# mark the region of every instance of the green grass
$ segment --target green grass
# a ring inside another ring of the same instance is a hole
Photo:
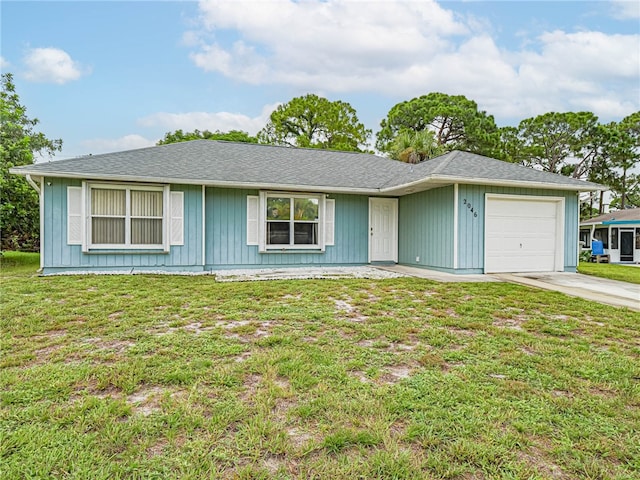
[[[3,263],[1,283],[0,458],[3,478],[135,479],[168,478],[489,479],[543,479],[552,478],[627,479],[640,478],[640,314],[509,283],[439,284],[420,279],[216,283],[212,277],[139,276],[36,277],[37,262],[29,256],[30,265]]]
[[[35,253],[31,253],[7,251],[0,252],[0,276],[7,268],[12,274],[21,273],[34,273],[39,267],[39,254]]]
[[[627,282],[636,284],[640,284],[640,267],[628,265],[601,263],[580,262],[578,268],[578,272],[584,274],[591,275],[603,278]]]

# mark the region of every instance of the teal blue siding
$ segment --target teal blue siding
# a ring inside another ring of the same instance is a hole
[[[368,253],[368,197],[357,195],[330,195],[335,201],[335,246],[327,246],[325,252],[280,252],[260,253],[257,246],[247,245],[246,228],[246,195],[257,195],[259,191],[240,189],[206,188],[206,268],[266,267],[271,266],[292,266],[312,264],[319,265],[343,265],[367,263]]]
[[[398,235],[399,263],[409,265],[448,270],[453,268],[453,236],[454,232],[453,209],[454,190],[453,186],[449,186],[408,195],[399,199],[399,230]],[[418,256],[420,261],[415,261]]]
[[[44,183],[44,211],[42,253],[44,257],[44,273],[52,273],[65,270],[122,270],[134,268],[151,270],[155,269],[172,270],[202,270],[202,187],[190,185],[171,185],[171,191],[184,191],[184,246],[170,246],[170,253],[132,253],[127,251],[110,253],[83,253],[81,245],[67,245],[67,186],[82,186],[79,180],[47,178]]]
[[[578,227],[578,201],[576,192],[536,189],[513,188],[472,185],[460,185],[458,201],[458,270],[467,273],[484,273],[484,243],[485,193],[520,195],[546,196],[565,197],[564,266],[565,271],[575,271],[577,263]],[[472,213],[478,213],[477,217]]]

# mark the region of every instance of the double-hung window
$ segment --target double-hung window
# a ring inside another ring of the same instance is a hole
[[[266,200],[266,246],[284,247],[303,246],[307,247],[320,246],[319,237],[319,207],[320,201],[319,197],[303,196],[285,196],[279,195],[275,196],[267,195]]]
[[[267,192],[263,191],[257,196],[247,196],[247,245],[258,245],[260,252],[281,252],[287,250],[300,250],[324,252],[327,245],[334,245],[334,222],[335,200],[327,198],[326,194],[313,194],[286,192]]]
[[[90,248],[164,248],[166,241],[165,203],[168,191],[166,187],[146,186],[123,186],[92,184],[89,189],[88,201],[89,205],[89,221],[90,225],[88,243]]]

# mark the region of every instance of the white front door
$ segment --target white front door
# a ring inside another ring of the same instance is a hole
[[[398,200],[394,198],[369,198],[369,261],[373,262],[381,261],[398,262],[398,243],[397,239],[398,227]]]

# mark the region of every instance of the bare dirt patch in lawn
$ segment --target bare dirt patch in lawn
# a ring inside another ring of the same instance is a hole
[[[251,358],[252,354],[252,352],[250,351],[246,351],[234,356],[234,360],[236,363],[240,363],[244,362],[250,358]]]
[[[50,330],[45,333],[45,337],[52,339],[62,338],[62,337],[66,336],[67,332],[66,330],[62,329],[53,329],[55,330]]]
[[[248,374],[244,379],[243,383],[244,389],[240,395],[240,398],[245,402],[251,401],[254,396],[262,382],[263,377],[259,374]]]
[[[534,446],[529,448],[526,450],[521,450],[517,452],[517,456],[520,461],[534,468],[543,478],[564,480],[570,478],[558,465],[549,460],[545,454],[540,448]]]
[[[385,372],[379,378],[379,382],[386,384],[394,384],[399,382],[410,377],[413,371],[411,367],[404,365],[398,365],[384,368]]]
[[[473,337],[477,336],[477,332],[474,330],[470,330],[452,326],[448,326],[446,327],[449,332],[450,332],[463,337]]]
[[[92,345],[92,350],[96,351],[110,351],[116,353],[123,353],[128,349],[136,345],[135,342],[123,340],[115,340],[103,339],[100,337],[89,337],[81,340],[81,343],[86,344]]]
[[[61,344],[57,344],[53,345],[50,345],[34,351],[36,358],[34,361],[30,362],[31,365],[40,365],[46,363],[50,359],[51,355],[59,350],[64,346]]]
[[[368,316],[364,315],[355,307],[350,303],[354,300],[348,296],[346,299],[332,299],[335,305],[335,309],[340,315],[342,317],[350,321],[357,322],[362,322],[367,320]]]
[[[205,332],[214,330],[215,326],[205,326],[202,322],[196,321],[184,325],[176,326],[172,326],[167,322],[163,322],[159,323],[153,327],[150,333],[154,334],[156,336],[163,336],[173,334],[180,331],[190,333],[195,335],[199,335]]]
[[[365,372],[358,370],[354,370],[350,371],[350,374],[361,382],[367,384],[372,383],[372,379],[369,378]]]
[[[449,373],[451,370],[465,367],[467,365],[463,362],[444,362],[441,364],[441,368],[444,374],[445,373]]]
[[[157,442],[146,449],[147,458],[151,458],[162,455],[169,444],[166,438],[160,438]]]
[[[523,320],[518,318],[509,318],[495,317],[491,325],[502,328],[506,328],[520,331],[524,330],[522,326]]]
[[[166,388],[155,386],[144,386],[132,394],[126,397],[126,402],[132,405],[134,413],[139,414],[144,416],[148,416],[161,410],[160,403],[163,395],[166,391]]]
[[[279,471],[284,470],[291,474],[296,468],[296,463],[290,460],[288,461],[284,456],[278,455],[269,455],[263,459],[262,463],[264,467],[269,473],[271,475],[275,475]]]
[[[528,356],[536,356],[537,354],[537,352],[531,348],[526,346],[521,346],[520,349],[521,352]]]
[[[293,295],[289,294],[287,294],[281,297],[284,300],[294,299],[298,300],[302,298],[302,294]]]
[[[105,341],[95,344],[102,350],[108,350],[112,351],[116,353],[122,353],[128,349],[136,345],[134,342],[128,341],[110,340]]]
[[[286,429],[287,434],[290,442],[294,448],[299,449],[307,445],[311,442],[316,440],[316,437],[309,432],[302,429],[294,426]]]

